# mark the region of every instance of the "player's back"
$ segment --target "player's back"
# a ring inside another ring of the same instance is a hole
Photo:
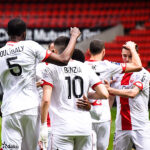
[[[95,71],[98,76],[99,76],[100,80],[104,81],[104,79],[110,81],[113,75],[117,73],[121,73],[122,71],[122,67],[120,63],[116,63],[105,60],[103,61],[89,60],[84,63],[88,64],[93,70],[94,71]],[[110,120],[110,110],[108,100],[100,100],[102,101],[98,101],[99,105],[101,105],[100,110],[101,108],[101,119],[99,121],[95,120],[93,121],[96,122],[102,122]],[[90,102],[93,103],[96,101],[91,99]]]
[[[110,81],[113,75],[117,73],[121,73],[123,71],[122,68],[121,64],[120,63],[112,62],[105,60],[103,61],[89,60],[84,63],[88,64],[93,69],[100,78],[101,80],[105,80],[103,79]]]
[[[51,116],[53,133],[57,134],[74,135],[83,135],[87,134],[87,135],[91,134],[89,132],[91,128],[91,119],[90,115],[88,111],[84,111],[80,109],[76,106],[76,103],[79,98],[82,98],[83,95],[87,96],[88,91],[90,86],[91,86],[95,84],[100,81],[99,80],[95,73],[85,64],[78,61],[72,60],[71,60],[67,66],[61,67],[53,65],[47,65],[50,66],[46,69],[47,75],[45,75],[46,79],[48,74],[50,74],[49,81],[52,85],[53,83],[53,88],[51,100],[50,113]]]
[[[38,106],[38,96],[35,84],[35,70],[36,64],[38,60],[42,60],[45,54],[38,55],[37,50],[38,52],[39,45],[36,43],[32,41],[21,41],[19,42],[8,42],[4,47],[0,49],[0,80],[3,88],[4,94],[3,98],[2,109],[3,115],[5,115],[19,111],[31,108]],[[41,52],[40,50],[39,53]]]

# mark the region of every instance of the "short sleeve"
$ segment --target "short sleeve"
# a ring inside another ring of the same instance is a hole
[[[135,78],[133,85],[137,86],[137,88],[138,86],[140,90],[144,90],[145,88],[149,88],[149,73],[148,73],[144,71],[139,71],[141,72],[137,72]]]
[[[32,41],[28,41],[29,44],[31,49],[33,50],[35,55],[38,60],[38,62],[43,62],[51,55],[51,51],[49,50],[44,49],[41,45],[36,42]]]
[[[55,67],[54,69],[53,65],[48,65],[44,68],[46,69],[43,69],[42,74],[42,78],[43,84],[42,82],[41,86],[46,85],[51,85],[49,86],[53,87],[54,83]]]
[[[54,79],[55,73],[55,69],[54,65],[50,64],[47,65],[46,63],[41,63],[39,64],[38,65],[36,71],[36,75],[39,76],[37,77],[41,79],[41,86],[46,85],[50,85],[52,88],[54,83],[55,77]]]
[[[93,90],[97,85],[102,84],[102,82],[96,74],[89,66],[85,64],[85,65],[87,69],[87,74],[89,75],[90,87],[92,87]]]
[[[123,63],[111,62],[106,63],[108,64],[109,72],[111,75],[112,76],[114,76],[116,74],[124,73],[126,68],[126,63]]]

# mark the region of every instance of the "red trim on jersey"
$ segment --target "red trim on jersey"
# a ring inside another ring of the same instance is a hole
[[[134,83],[132,84],[138,87],[142,90],[143,90],[143,83],[139,81],[137,81]]]
[[[93,91],[97,85],[102,84],[102,81],[101,81],[97,83],[92,86]]]
[[[102,105],[102,100],[96,100],[92,103],[90,104],[94,106],[101,105]]]
[[[99,61],[97,60],[92,60],[90,59],[85,61],[94,62]]]
[[[46,80],[41,80],[44,82],[40,84],[42,85],[40,86],[49,85],[52,87],[53,87],[53,84],[50,83],[45,81]]]
[[[41,61],[43,62],[47,61],[45,60],[53,53],[49,50],[46,50],[46,55],[44,59]]]
[[[122,126],[122,130],[132,130],[131,117],[130,113],[129,98],[120,97],[121,111],[120,109],[121,120]],[[129,85],[129,79],[130,81],[131,75],[134,73],[125,73],[121,81],[121,85]]]
[[[10,46],[15,46],[12,44],[6,44]]]
[[[47,119],[47,126],[50,127],[51,126],[50,121],[50,117],[48,112]]]
[[[127,64],[125,63],[121,63],[122,69],[122,73],[124,73],[126,69]]]
[[[9,43],[17,43],[19,42],[11,41],[6,42]]]
[[[14,46],[14,43],[18,43],[13,41],[8,41],[6,44],[10,46]]]
[[[125,73],[121,81],[121,85],[129,85],[129,83],[131,76],[133,73]]]

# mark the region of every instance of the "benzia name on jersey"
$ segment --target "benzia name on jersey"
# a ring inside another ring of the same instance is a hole
[[[22,52],[24,50],[24,46],[20,46],[18,47],[17,47],[13,49],[12,48],[8,50],[4,50],[0,51],[0,57],[7,56],[5,55],[10,55],[18,52]]]
[[[67,73],[81,73],[82,71],[80,67],[71,67],[67,66],[69,67],[64,67],[64,72]]]

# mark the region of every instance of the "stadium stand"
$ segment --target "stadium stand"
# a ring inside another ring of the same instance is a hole
[[[11,0],[9,0],[4,4],[3,5],[1,1],[0,8],[0,14],[1,22],[0,26],[5,28],[9,19],[15,17],[20,17],[27,22],[28,26],[32,28],[37,27],[64,27],[77,26],[82,28],[83,27],[100,27],[113,26],[119,24],[117,23],[121,23],[123,24],[125,28],[134,28],[135,26],[138,22],[145,22],[147,27],[150,24],[146,22],[149,21],[150,15],[150,2],[148,1],[138,2],[140,1],[134,2],[135,1],[125,2],[119,2],[119,1],[114,3],[112,2],[85,2],[79,3],[78,1],[74,4],[71,0],[69,3],[65,3],[64,1],[60,3],[54,2],[56,3],[45,3],[47,2],[43,0],[41,0],[37,3],[33,0],[29,2],[28,0],[23,0],[23,3],[19,3],[15,2],[10,4]],[[42,23],[40,22],[44,22],[44,24]]]

